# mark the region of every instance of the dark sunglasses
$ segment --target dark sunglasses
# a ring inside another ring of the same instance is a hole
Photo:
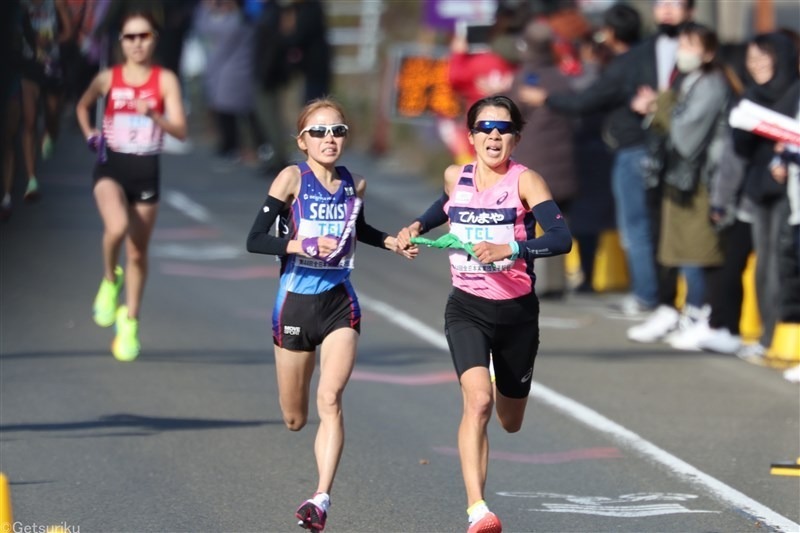
[[[513,123],[509,121],[503,121],[485,120],[483,121],[478,121],[471,130],[472,133],[481,133],[490,134],[493,130],[497,129],[498,133],[502,135],[507,134],[511,134],[518,133]]]
[[[143,41],[151,39],[154,35],[154,32],[143,32],[139,33],[122,34],[119,39],[129,42],[133,42],[139,39],[143,40]]]
[[[325,138],[329,133],[333,135],[333,137],[338,138],[345,137],[348,132],[348,126],[344,124],[337,124],[335,125],[312,125],[308,126],[301,131],[300,135],[307,132],[312,138]]]

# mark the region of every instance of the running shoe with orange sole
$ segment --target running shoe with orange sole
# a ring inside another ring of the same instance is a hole
[[[488,512],[484,517],[469,526],[467,533],[502,533],[502,525],[500,520],[493,512]]]

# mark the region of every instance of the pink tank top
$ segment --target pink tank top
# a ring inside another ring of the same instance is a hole
[[[146,155],[159,154],[162,148],[163,131],[152,119],[136,112],[136,100],[145,100],[156,112],[164,114],[164,100],[160,88],[160,67],[152,67],[150,76],[144,84],[137,86],[127,84],[123,79],[122,66],[116,66],[111,69],[111,85],[108,93],[103,125],[103,134],[113,151],[127,154]]]
[[[464,242],[475,243],[483,241],[499,244],[507,244],[512,241],[522,241],[534,238],[535,220],[531,212],[526,210],[519,196],[519,175],[528,168],[511,160],[505,177],[488,189],[480,191],[476,188],[474,176],[475,163],[464,165],[460,179],[443,207],[449,218],[450,231]],[[513,261],[506,259],[490,264],[482,264],[462,250],[450,249],[450,261],[453,286],[468,293],[491,300],[511,299],[526,295],[533,291],[535,278],[532,265],[521,259]]]

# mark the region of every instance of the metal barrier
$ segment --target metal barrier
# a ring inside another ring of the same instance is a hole
[[[326,13],[329,23],[328,35],[330,44],[335,49],[334,72],[338,74],[355,74],[373,72],[377,67],[378,48],[382,38],[380,27],[380,19],[384,9],[383,0],[326,0],[325,5]]]

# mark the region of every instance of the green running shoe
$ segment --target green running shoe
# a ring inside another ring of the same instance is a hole
[[[109,327],[113,325],[115,321],[118,304],[118,296],[124,279],[122,267],[118,266],[114,269],[115,279],[115,283],[104,278],[101,282],[100,286],[93,304],[93,316],[95,323],[101,327]]]
[[[128,307],[123,305],[118,308],[116,315],[116,335],[112,343],[111,349],[114,356],[118,361],[127,362],[135,360],[138,356],[140,352],[140,344],[138,338],[138,319],[133,319],[128,317]]]
[[[31,175],[28,180],[26,190],[23,197],[23,201],[30,203],[37,201],[40,197],[40,192],[37,179]]]
[[[51,158],[53,154],[54,148],[54,142],[49,134],[45,134],[42,141],[41,151],[42,159],[47,160]]]

